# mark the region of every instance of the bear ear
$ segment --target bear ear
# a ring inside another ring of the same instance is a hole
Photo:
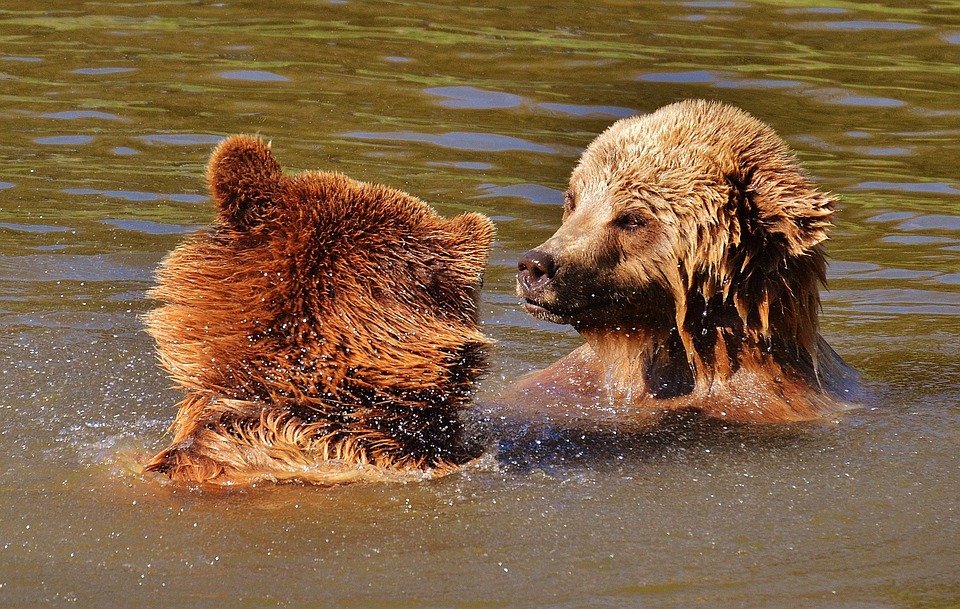
[[[495,227],[491,220],[482,214],[478,213],[467,213],[450,219],[447,223],[447,228],[450,235],[449,241],[454,259],[462,260],[470,266],[470,271],[476,273],[482,273],[486,266],[492,240],[495,234]]]
[[[264,221],[281,189],[284,179],[281,167],[272,155],[269,145],[258,138],[244,135],[230,136],[217,146],[211,156],[206,173],[211,193],[215,202],[219,219],[222,224],[238,229],[248,229]]]
[[[730,198],[741,220],[746,222],[747,234],[760,239],[764,244],[780,249],[788,256],[799,256],[809,252],[813,247],[827,238],[836,197],[818,190],[797,166],[774,171],[752,170],[728,175],[727,180],[731,187]]]

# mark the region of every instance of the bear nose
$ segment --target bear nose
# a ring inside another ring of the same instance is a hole
[[[535,249],[526,253],[518,262],[518,279],[522,287],[528,291],[537,290],[553,279],[556,271],[556,264],[554,258],[551,254]]]

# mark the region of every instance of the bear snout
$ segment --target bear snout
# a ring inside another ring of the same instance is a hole
[[[518,262],[518,283],[523,297],[530,298],[544,289],[554,278],[557,266],[555,258],[550,254],[541,250],[535,249],[527,252]]]

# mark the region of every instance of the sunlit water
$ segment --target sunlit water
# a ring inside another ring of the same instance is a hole
[[[958,607],[960,596],[960,7],[956,3],[736,2],[442,3],[218,3],[57,3],[57,11],[7,0],[0,3],[0,493],[0,606],[163,607]],[[843,198],[829,250],[831,291],[824,296],[823,334],[864,376],[876,397],[868,406],[825,425],[760,431],[687,427],[659,436],[609,444],[609,438],[567,438],[541,450],[516,453],[508,440],[465,472],[427,483],[316,488],[291,485],[219,492],[170,487],[138,475],[136,459],[159,448],[175,402],[139,320],[154,267],[182,236],[212,219],[201,172],[212,145],[227,133],[256,132],[270,139],[286,167],[331,169],[409,190],[448,215],[472,209],[492,216],[499,230],[485,287],[484,328],[499,343],[478,400],[488,405],[512,378],[551,362],[580,343],[574,332],[534,321],[519,309],[512,294],[516,258],[551,234],[559,222],[561,191],[580,150],[612,120],[694,95],[741,105],[780,131],[823,185]]]

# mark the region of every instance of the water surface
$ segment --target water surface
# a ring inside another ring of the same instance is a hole
[[[960,600],[960,30],[957,3],[750,2],[432,3],[222,3],[58,3],[56,9],[0,0],[0,413],[0,606],[281,607],[958,607]],[[542,367],[580,344],[575,332],[532,320],[512,296],[516,258],[556,230],[563,187],[580,150],[615,119],[688,97],[708,97],[738,104],[778,129],[825,188],[843,198],[831,241],[831,289],[824,297],[823,334],[871,384],[876,401],[829,424],[758,431],[691,426],[648,439],[606,444],[575,438],[537,454],[512,454],[508,443],[462,473],[429,483],[320,489],[292,485],[227,491],[173,488],[139,476],[136,460],[160,448],[177,396],[159,370],[139,316],[153,305],[145,296],[156,264],[183,235],[213,218],[202,171],[212,145],[231,132],[257,133],[271,140],[281,162],[292,169],[329,168],[408,190],[448,215],[475,210],[493,217],[499,229],[485,286],[484,324],[498,345],[477,401],[488,405],[519,374]]]

